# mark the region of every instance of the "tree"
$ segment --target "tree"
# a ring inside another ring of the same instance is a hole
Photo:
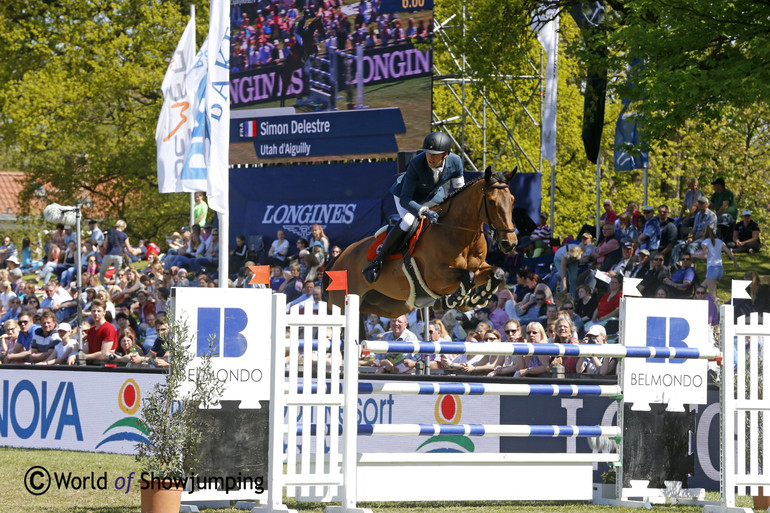
[[[26,204],[41,185],[47,192],[46,201],[72,204],[87,199],[94,205],[88,214],[111,219],[126,218],[130,229],[136,235],[155,236],[185,222],[186,195],[158,195],[157,190],[154,133],[162,100],[160,85],[169,59],[189,17],[189,2],[158,0],[116,2],[67,0],[6,0],[0,7],[0,43],[5,51],[0,66],[0,142],[8,151],[15,166],[30,176],[21,200]],[[207,19],[207,8],[198,13],[199,19]]]

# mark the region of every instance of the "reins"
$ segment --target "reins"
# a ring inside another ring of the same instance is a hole
[[[501,229],[495,228],[491,220],[489,213],[487,201],[488,200],[487,193],[487,189],[506,188],[508,184],[500,183],[495,183],[488,186],[485,184],[482,189],[483,194],[482,201],[484,208],[486,225],[487,224],[492,232],[499,231],[499,232],[508,233],[515,232],[515,229],[509,229],[505,228]],[[474,233],[488,233],[483,229],[474,229],[447,223],[440,220],[434,224],[450,228],[453,228]],[[452,203],[451,200],[447,206],[447,214]]]

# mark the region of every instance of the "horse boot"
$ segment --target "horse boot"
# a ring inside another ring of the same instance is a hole
[[[363,275],[367,282],[374,283],[379,277],[383,261],[391,254],[396,251],[402,246],[407,233],[401,229],[399,225],[395,225],[387,234],[378,254],[374,260],[366,267],[362,271]]]

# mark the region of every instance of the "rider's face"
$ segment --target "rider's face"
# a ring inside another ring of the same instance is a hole
[[[447,154],[445,151],[444,153],[436,154],[430,153],[426,153],[426,157],[429,167],[434,168],[440,166]]]

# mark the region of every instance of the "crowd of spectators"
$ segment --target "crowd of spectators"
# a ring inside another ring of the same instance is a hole
[[[105,234],[96,219],[88,219],[88,230],[82,242],[80,267],[83,287],[78,291],[73,247],[78,241],[70,226],[58,225],[41,249],[24,239],[20,253],[9,236],[3,238],[0,254],[0,362],[40,364],[165,365],[168,359],[163,348],[169,295],[173,287],[215,287],[225,278],[231,287],[246,288],[265,287],[251,284],[251,265],[270,265],[270,289],[287,295],[287,305],[317,308],[323,296],[322,274],[342,251],[330,241],[320,224],[312,225],[311,236],[290,243],[282,229],[263,251],[253,251],[242,234],[230,252],[230,277],[218,276],[219,233],[207,219],[204,195],[196,197],[195,224],[172,233],[161,247],[141,240],[134,246],[125,232],[127,224],[119,219]],[[595,244],[589,231],[556,247],[544,214],[531,238],[523,238],[521,253],[532,252],[520,261],[532,263],[551,256],[551,265],[515,268],[485,306],[469,312],[431,312],[427,330],[417,311],[397,319],[383,319],[373,315],[365,316],[366,337],[399,340],[422,339],[425,332],[433,340],[564,342],[613,342],[617,338],[619,306],[624,278],[639,278],[639,290],[644,297],[693,299],[708,301],[710,325],[718,325],[716,286],[723,273],[723,252],[738,266],[735,254],[760,250],[759,228],[745,208],[737,222],[731,219],[730,197],[720,179],[714,181],[715,197],[707,198],[691,180],[682,216],[673,220],[665,203],[656,209],[631,202],[620,216],[606,200],[602,235]],[[412,372],[419,365],[452,373],[525,376],[549,373],[556,362],[570,373],[614,373],[615,362],[597,360],[486,358],[463,355],[425,360],[418,355],[373,355],[361,363],[380,372]],[[735,303],[742,314],[768,307],[755,299]],[[761,286],[757,273],[748,272],[754,296]],[[82,325],[77,326],[77,304],[82,307]]]
[[[356,44],[363,44],[367,47],[381,47],[409,42],[421,43],[430,40],[433,32],[433,20],[408,18],[402,19],[393,13],[380,13],[380,0],[365,0],[360,2],[357,8],[345,6],[341,0],[310,0],[306,2],[294,0],[274,0],[255,4],[235,5],[232,11],[231,29],[233,35],[231,45],[231,68],[233,72],[245,71],[263,65],[279,62],[302,53],[304,38],[311,37],[322,47],[318,49],[321,54],[326,41],[333,37],[338,50],[353,49]],[[322,19],[321,29],[315,34],[310,34],[309,23],[311,19]]]

